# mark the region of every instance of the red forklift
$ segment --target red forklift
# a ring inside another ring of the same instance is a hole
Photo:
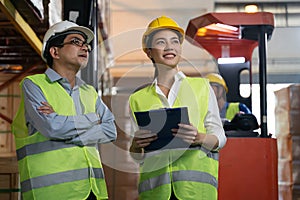
[[[278,165],[277,142],[268,131],[267,126],[266,71],[267,64],[266,57],[267,41],[270,40],[274,29],[274,17],[272,13],[266,12],[247,13],[241,12],[235,13],[210,13],[194,18],[190,20],[186,32],[186,39],[192,44],[198,47],[203,48],[211,54],[215,59],[244,58],[244,61],[240,63],[234,63],[218,64],[218,68],[220,73],[228,84],[229,91],[226,98],[230,102],[240,102],[245,103],[251,110],[251,91],[249,97],[241,97],[239,88],[241,83],[241,73],[244,69],[249,71],[247,79],[249,79],[250,89],[252,91],[252,69],[251,65],[253,50],[258,46],[259,68],[260,104],[260,133],[256,134],[255,130],[246,131],[238,128],[233,131],[226,131],[227,139],[227,143],[224,148],[220,150],[219,169],[219,200],[251,200],[255,199],[262,200],[272,200],[278,199],[278,177],[277,173]],[[246,119],[241,118],[241,122]]]

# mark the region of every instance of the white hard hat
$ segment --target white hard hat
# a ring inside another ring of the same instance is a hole
[[[71,30],[78,31],[84,33],[87,37],[87,41],[85,42],[89,43],[93,40],[94,36],[94,33],[89,29],[83,26],[80,26],[75,23],[66,20],[57,23],[51,26],[45,34],[43,41],[43,45],[41,55],[44,61],[46,61],[45,52],[47,44],[50,38],[60,33],[66,32]]]

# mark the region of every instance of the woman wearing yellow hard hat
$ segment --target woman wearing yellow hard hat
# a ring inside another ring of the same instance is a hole
[[[188,111],[188,115],[190,123],[183,124],[179,123],[177,128],[171,128],[173,136],[187,144],[186,148],[178,147],[167,148],[168,146],[148,152],[147,147],[153,142],[161,139],[157,134],[145,129],[139,129],[135,121],[136,127],[135,135],[130,148],[130,152],[133,158],[140,162],[139,199],[155,199],[166,200],[171,199],[198,200],[217,199],[218,173],[218,150],[224,146],[226,142],[226,138],[218,111],[217,101],[207,79],[201,78],[192,78],[185,76],[183,72],[179,71],[178,64],[181,57],[182,47],[182,43],[184,39],[184,30],[172,19],[164,15],[153,20],[148,26],[143,36],[142,43],[143,50],[152,61],[155,68],[155,74],[154,81],[150,84],[136,91],[130,95],[129,102],[133,118],[135,119],[135,112],[166,108],[172,108],[187,107]]]

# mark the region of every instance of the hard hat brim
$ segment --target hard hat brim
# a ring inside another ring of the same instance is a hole
[[[87,36],[87,41],[85,42],[90,43],[94,38],[94,33],[89,29],[85,27],[81,26],[73,26],[75,27],[71,27],[63,31],[66,32],[73,30],[79,31],[83,33]]]
[[[169,26],[160,26],[162,27],[148,28],[148,29],[143,35],[142,44],[143,46],[142,47],[144,52],[146,53],[146,51],[148,47],[146,45],[147,41],[146,43],[146,38],[154,32],[158,30],[169,29],[177,31],[181,34],[181,38],[180,42],[182,45],[184,38],[184,31],[183,29],[179,27]]]
[[[179,31],[179,32],[182,36],[183,38],[184,34],[184,30],[183,29],[179,27],[169,26],[162,26],[158,28],[154,27],[156,28],[149,28],[144,34],[144,36],[148,36],[149,35],[153,32],[160,29],[172,29],[178,31]]]

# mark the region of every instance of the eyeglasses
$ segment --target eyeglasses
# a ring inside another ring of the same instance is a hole
[[[58,45],[58,47],[63,47],[65,45],[70,44],[75,45],[79,47],[81,47],[86,46],[88,50],[89,53],[91,50],[91,45],[90,45],[84,41],[81,40],[77,38],[73,38],[71,41],[63,43]]]

